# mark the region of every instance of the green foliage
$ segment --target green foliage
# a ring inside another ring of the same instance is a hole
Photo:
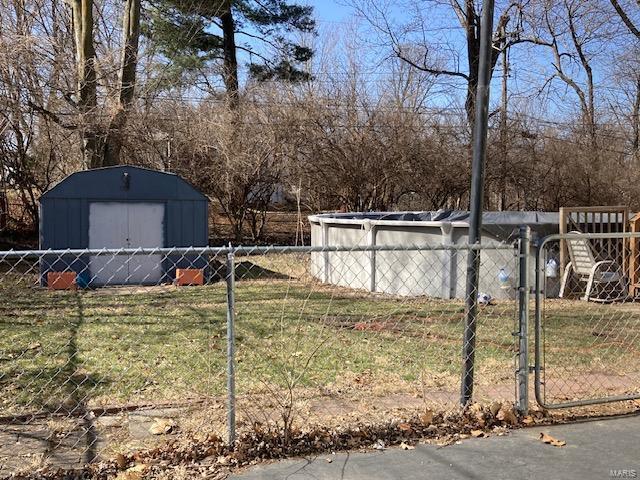
[[[153,48],[171,63],[172,77],[175,81],[184,81],[194,72],[200,72],[213,63],[222,61],[224,42],[220,18],[230,8],[235,24],[236,50],[248,54],[250,75],[258,80],[277,79],[289,81],[300,81],[309,79],[309,75],[300,69],[300,64],[310,60],[314,54],[311,49],[289,39],[292,33],[315,33],[315,22],[312,16],[313,7],[299,5],[285,0],[179,0],[149,0],[142,33],[149,39]]]

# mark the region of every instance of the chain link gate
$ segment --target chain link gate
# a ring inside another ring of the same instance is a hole
[[[631,258],[630,252],[638,250],[630,247],[640,240],[640,235],[635,233],[607,233],[587,234],[573,232],[566,234],[548,236],[539,243],[536,259],[535,318],[535,393],[537,404],[547,409],[576,407],[640,399],[640,303],[634,294],[636,286],[630,283],[630,278],[636,278],[637,259]],[[563,266],[559,261],[562,248],[569,262]]]

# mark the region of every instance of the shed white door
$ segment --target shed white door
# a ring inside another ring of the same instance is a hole
[[[111,249],[124,248],[148,248],[163,247],[164,231],[164,205],[155,203],[132,203],[96,202],[90,204],[89,221],[89,248],[94,249],[107,248]],[[99,285],[111,285],[145,283],[156,283],[162,278],[162,255],[106,255],[104,256],[91,256],[90,261],[90,269],[93,283]]]

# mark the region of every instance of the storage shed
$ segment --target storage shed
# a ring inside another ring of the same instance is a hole
[[[176,247],[203,247],[208,245],[208,199],[178,175],[133,166],[117,166],[78,172],[69,176],[41,196],[40,203],[40,249],[102,249]],[[81,255],[45,256],[41,263],[41,284],[46,284],[47,273],[51,271],[75,271],[79,286],[91,286],[164,283],[174,280],[176,268],[199,267],[194,262],[206,263],[205,259],[192,256],[160,255]]]

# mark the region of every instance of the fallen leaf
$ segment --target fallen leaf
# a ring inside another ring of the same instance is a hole
[[[551,445],[557,447],[561,447],[566,445],[566,441],[559,440],[541,431],[540,435],[540,439],[543,443]]]
[[[33,350],[41,348],[41,343],[39,342],[36,342],[29,344],[28,348],[29,350]]]
[[[514,412],[512,407],[503,406],[497,414],[496,417],[499,420],[512,425],[517,425],[518,421],[517,417]]]
[[[415,446],[410,445],[404,442],[403,441],[400,445],[400,448],[404,450],[411,450],[415,449]]]
[[[477,438],[486,436],[485,432],[482,430],[471,430],[471,432],[470,432],[472,437]]]
[[[209,455],[203,458],[198,462],[199,466],[210,466],[216,463],[217,461],[217,456],[213,455]]]
[[[545,411],[537,410],[531,413],[534,418],[534,419],[541,420],[545,418]]]
[[[486,424],[484,416],[485,416],[482,406],[477,403],[475,403],[470,406],[469,410],[469,414],[473,416],[473,418],[478,425],[482,427]]]
[[[233,454],[229,457],[237,462],[237,463],[241,464],[245,461],[247,457],[247,453],[243,449],[239,449],[232,453]],[[275,450],[278,451],[278,449]]]
[[[353,448],[357,446],[359,443],[358,439],[357,439],[353,437],[349,437],[348,439],[347,437],[347,445],[349,448]]]
[[[115,457],[115,461],[117,466],[120,470],[124,469],[127,465],[128,461],[127,463],[126,457],[121,453],[117,453]]]
[[[493,402],[490,406],[490,410],[493,416],[495,417],[501,409],[502,408],[502,404],[499,402]]]
[[[144,464],[138,464],[122,472],[121,472],[116,476],[115,480],[142,480],[145,474],[148,469],[148,465]]]
[[[158,435],[167,434],[176,428],[176,423],[172,419],[160,418],[156,418],[154,422],[149,429],[149,432],[154,435]]]
[[[433,411],[428,409],[425,412],[420,415],[420,419],[422,423],[426,426],[430,426],[433,421]]]
[[[410,424],[408,423],[401,423],[397,425],[399,426],[398,427],[401,431],[408,432],[412,431],[412,428]]]
[[[327,463],[331,463],[334,461],[330,458],[328,458],[326,459]]]
[[[374,443],[373,447],[374,449],[379,450],[384,450],[385,448],[385,444],[382,440],[378,440]]]
[[[142,480],[144,475],[140,472],[130,472],[126,471],[124,472],[119,472],[115,478],[115,480]]]
[[[526,415],[522,420],[522,423],[525,425],[530,425],[534,423],[536,423],[535,422],[534,418],[530,415]]]

